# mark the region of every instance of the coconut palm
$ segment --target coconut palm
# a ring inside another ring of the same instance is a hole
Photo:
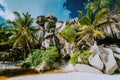
[[[8,22],[11,26],[12,24],[12,28],[8,28],[3,31],[9,31],[7,32],[11,33],[11,37],[10,35],[8,41],[4,42],[1,43],[1,45],[7,44],[11,44],[12,42],[14,48],[15,47],[19,47],[23,48],[27,47],[30,51],[30,48],[33,48],[35,43],[35,38],[34,34],[37,32],[38,28],[39,27],[32,26],[33,20],[33,19],[29,13],[27,12],[28,13],[23,13],[23,17],[17,12],[15,11],[14,13],[15,17],[16,17],[14,21],[12,21],[8,20]]]
[[[94,7],[99,10],[103,8],[107,8],[111,10],[113,10],[116,6],[119,1],[120,0],[88,0],[88,4],[87,2],[85,5],[86,8],[90,8],[91,6]]]
[[[99,11],[95,14],[96,9],[94,8],[89,8],[88,10],[87,8],[87,13],[85,16],[84,13],[81,11],[79,11],[79,13],[81,17],[80,19],[81,25],[79,25],[79,31],[77,32],[77,36],[76,43],[77,45],[81,43],[83,40],[88,40],[86,41],[90,44],[88,45],[92,45],[95,41],[95,37],[99,36],[103,36],[103,32],[99,31],[98,28],[101,27],[106,26],[104,25],[109,25],[109,24],[114,22],[110,21],[108,17],[107,16],[107,15],[109,11],[107,8],[104,8]]]

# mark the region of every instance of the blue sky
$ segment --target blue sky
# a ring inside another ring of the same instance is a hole
[[[13,11],[18,11],[21,15],[24,12],[29,12],[34,18],[40,15],[46,15],[50,14],[55,15],[58,19],[59,20],[66,20],[70,18],[71,17],[76,17],[77,15],[76,16],[77,12],[77,9],[83,9],[80,7],[83,7],[83,2],[87,0],[0,0],[0,16],[2,20],[2,18],[5,19],[9,19],[13,20],[15,18],[13,14]]]
[[[20,1],[16,0],[0,0],[0,2],[3,2],[6,10],[7,10],[11,13],[10,14],[14,11],[17,11],[21,13],[29,11],[28,12],[33,16],[31,17],[36,17],[40,15],[46,15],[51,14],[57,16],[58,19],[60,20],[64,20],[69,19],[69,15],[70,11],[66,10],[63,8],[63,3],[67,0],[18,0]],[[13,18],[12,16],[11,18]]]

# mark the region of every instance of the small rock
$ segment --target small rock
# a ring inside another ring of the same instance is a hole
[[[44,60],[38,68],[37,67],[38,71],[43,71],[50,70],[50,67]]]
[[[78,63],[84,63],[80,56],[78,56]]]
[[[69,71],[67,72],[72,72],[77,71],[72,64],[67,64],[69,65],[65,66],[64,70]]]

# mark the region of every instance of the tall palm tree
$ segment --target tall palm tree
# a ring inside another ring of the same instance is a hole
[[[4,30],[7,31],[12,34],[11,35],[10,37],[9,35],[9,40],[5,42],[2,42],[1,45],[7,44],[11,44],[12,42],[13,46],[14,47],[23,47],[21,48],[26,47],[30,50],[30,48],[33,48],[35,43],[35,38],[34,34],[37,32],[38,28],[39,27],[32,26],[33,20],[33,19],[29,13],[27,12],[28,13],[23,13],[23,17],[17,12],[15,10],[14,14],[16,18],[14,21],[12,21],[8,20],[8,22],[11,26],[12,24],[12,28],[8,28]]]

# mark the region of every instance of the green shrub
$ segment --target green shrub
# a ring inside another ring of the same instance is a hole
[[[32,50],[31,54],[29,56],[25,61],[26,62],[28,62],[32,64],[31,66],[36,67],[38,65],[40,65],[38,64],[42,62],[42,58],[41,60],[42,56],[42,51],[38,49],[33,49],[35,50]]]
[[[64,38],[67,42],[72,43],[74,43],[76,38],[76,33],[73,27],[69,25],[66,25],[66,28],[60,32],[60,36]]]
[[[86,64],[90,64],[89,63],[88,59],[90,55],[95,54],[95,52],[91,52],[88,50],[82,50],[74,52],[72,56],[71,57],[70,62],[72,65],[76,65],[78,62],[78,58],[80,55],[81,60]]]
[[[89,63],[88,59],[90,55],[95,54],[95,52],[91,52],[87,50],[86,51],[82,51],[84,52],[80,55],[80,57],[85,64],[89,64]]]
[[[75,51],[71,57],[70,62],[73,66],[74,65],[78,63],[78,56],[80,55],[80,51],[76,51],[76,53]]]
[[[37,49],[32,50],[31,54],[29,56],[25,61],[25,62],[29,62],[30,63],[32,67],[36,67],[42,63],[44,60],[48,65],[52,66],[55,61],[59,56],[59,54],[57,48],[53,46],[54,47],[49,47],[45,50],[41,50]]]
[[[43,61],[47,62],[47,64],[51,65],[55,62],[56,58],[58,58],[60,56],[56,47],[51,47],[47,48],[43,55],[42,60],[45,60]]]

